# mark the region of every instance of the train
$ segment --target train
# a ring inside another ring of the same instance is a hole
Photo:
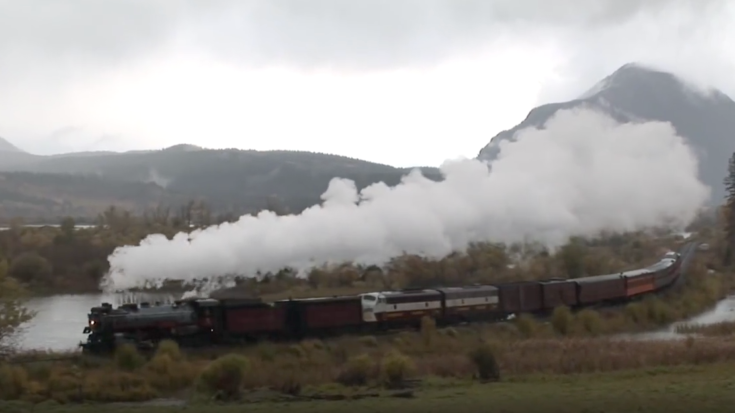
[[[297,340],[306,338],[359,333],[374,333],[386,330],[418,327],[425,316],[432,317],[438,326],[478,321],[500,321],[522,313],[534,315],[550,314],[556,307],[565,306],[573,309],[626,302],[645,295],[659,292],[673,285],[679,277],[682,258],[678,252],[668,252],[654,264],[645,268],[609,274],[569,279],[552,279],[454,287],[414,288],[391,291],[379,291],[354,295],[280,300],[267,302],[257,299],[231,299],[191,298],[167,304],[131,303],[114,308],[109,302],[90,309],[88,323],[83,332],[88,338],[80,344],[84,352],[99,353],[113,351],[122,342],[133,343],[140,348],[153,348],[162,340],[174,340],[184,347],[242,344],[262,340]]]

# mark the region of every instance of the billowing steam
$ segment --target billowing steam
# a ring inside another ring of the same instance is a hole
[[[314,206],[300,214],[280,217],[268,212],[242,217],[235,223],[211,227],[191,234],[179,233],[171,242],[162,235],[151,235],[138,245],[117,248],[109,258],[111,270],[102,285],[110,289],[125,289],[164,279],[187,280],[231,274],[253,275],[258,271],[276,271],[286,266],[303,269],[329,262],[383,263],[402,252],[441,257],[474,241],[514,242],[532,239],[553,247],[565,242],[572,235],[591,236],[604,229],[625,231],[675,223],[686,224],[709,197],[709,189],[698,180],[696,158],[668,123],[618,124],[607,116],[588,110],[560,111],[542,130],[528,129],[520,132],[516,142],[505,142],[490,172],[486,164],[475,160],[448,161],[440,167],[446,179],[436,183],[415,172],[408,175],[395,188],[379,183],[358,192],[352,181],[334,178],[322,196],[323,204]]]

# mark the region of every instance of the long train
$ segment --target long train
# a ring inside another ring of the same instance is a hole
[[[121,342],[132,342],[142,348],[153,348],[160,340],[173,339],[183,347],[234,344],[263,339],[282,339],[291,340],[347,333],[364,333],[418,326],[423,316],[430,316],[441,326],[473,321],[498,321],[514,314],[548,314],[560,305],[575,308],[619,303],[664,290],[676,282],[681,273],[682,255],[671,251],[650,267],[630,271],[572,279],[556,279],[458,287],[444,287],[374,292],[356,295],[282,300],[267,303],[257,299],[187,299],[164,305],[126,304],[114,309],[108,302],[91,309],[84,332],[88,340],[80,344],[84,352],[110,352]]]

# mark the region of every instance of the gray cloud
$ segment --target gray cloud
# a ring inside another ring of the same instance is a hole
[[[144,60],[178,52],[199,52],[235,64],[247,66],[280,65],[306,70],[323,67],[358,71],[432,65],[491,45],[512,46],[516,43],[552,42],[561,51],[564,62],[558,69],[559,81],[544,86],[540,100],[549,101],[572,98],[627,61],[640,61],[680,73],[700,83],[714,85],[731,94],[735,93],[735,54],[726,43],[735,33],[730,23],[734,5],[724,0],[413,0],[210,0],[206,1],[184,0],[0,0],[0,111],[7,114],[10,107],[33,107],[40,101],[50,107],[63,106],[64,98],[59,95],[99,74],[120,70]],[[0,133],[10,136],[17,132],[3,127],[0,115]],[[48,134],[65,124],[53,124],[47,126]]]
[[[654,16],[671,9],[681,10],[693,20],[709,15],[726,3],[719,0],[707,2],[688,0],[674,2],[663,0],[559,0],[552,2],[540,0],[396,0],[347,1],[339,0],[227,0],[193,1],[137,0],[75,1],[49,0],[0,0],[0,57],[0,64],[4,66],[20,66],[29,61],[51,61],[72,67],[82,63],[109,64],[116,65],[142,55],[159,52],[166,47],[198,48],[232,59],[255,64],[282,64],[311,67],[315,66],[360,67],[429,64],[477,47],[502,34],[521,35],[520,30],[570,29],[599,30],[620,24],[641,15]]]

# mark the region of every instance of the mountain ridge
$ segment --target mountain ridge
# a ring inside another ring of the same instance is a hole
[[[159,195],[160,199],[193,199],[205,201],[215,213],[241,214],[260,210],[276,203],[283,211],[297,212],[321,202],[321,195],[327,188],[332,178],[339,177],[353,180],[359,189],[380,181],[395,186],[411,168],[400,168],[345,156],[303,151],[272,150],[266,151],[231,149],[205,149],[186,143],[158,150],[103,153],[74,153],[46,156],[0,152],[0,172],[21,172],[42,174],[48,176],[55,174],[82,176],[94,176],[101,179],[109,179],[112,185],[123,185],[119,182],[134,182],[142,184],[155,184],[168,193]],[[441,179],[437,168],[419,167],[430,179]],[[101,186],[89,186],[99,193]],[[141,200],[149,204],[150,197]],[[139,192],[147,193],[142,185]],[[85,198],[94,198],[90,192]],[[111,199],[108,193],[103,199]]]
[[[144,208],[157,201],[171,203],[193,199],[206,201],[214,211],[239,214],[256,211],[277,204],[286,212],[298,212],[321,201],[320,197],[334,177],[352,179],[359,189],[380,181],[393,186],[412,168],[402,168],[339,155],[305,151],[272,150],[210,149],[184,143],[160,149],[119,152],[80,152],[50,155],[35,155],[23,151],[0,137],[0,173],[20,173],[12,177],[13,186],[5,189],[10,199],[23,200],[35,196],[33,205],[51,205],[48,214],[56,214],[60,211],[91,211],[94,207],[76,208],[75,198],[85,205],[107,206],[104,201],[122,202],[132,208]],[[724,197],[723,179],[727,172],[727,161],[735,148],[729,132],[735,130],[735,101],[717,89],[706,90],[695,87],[673,74],[634,63],[622,66],[576,98],[565,102],[549,103],[531,109],[524,120],[515,126],[496,134],[478,153],[478,159],[491,161],[497,156],[499,142],[512,139],[519,130],[529,127],[541,128],[559,110],[584,106],[599,110],[624,123],[651,120],[669,122],[694,150],[699,160],[700,179],[713,188],[713,200],[718,201]],[[440,180],[441,175],[437,167],[418,167],[429,179]],[[99,182],[105,182],[125,193],[124,199],[120,200]],[[95,177],[96,181],[89,181],[87,193],[83,189],[85,176]],[[24,203],[17,201],[12,210],[22,211]],[[75,176],[77,178],[61,179],[53,175]],[[34,194],[22,188],[40,188]],[[19,182],[34,182],[25,187]],[[57,200],[63,200],[61,209]]]
[[[0,152],[24,152],[21,150],[6,139],[4,139],[1,135],[0,138]]]
[[[525,119],[512,128],[498,132],[479,152],[476,158],[490,162],[498,157],[500,141],[513,141],[520,130],[531,127],[542,128],[549,119],[560,110],[586,107],[601,111],[621,123],[648,121],[661,121],[670,123],[679,135],[683,137],[693,150],[699,161],[699,178],[713,189],[712,202],[717,203],[725,198],[725,189],[722,181],[727,172],[727,160],[735,150],[735,142],[731,138],[731,131],[735,131],[735,101],[720,90],[713,88],[701,88],[672,73],[637,63],[627,63],[597,83],[577,98],[567,101],[544,104],[531,109]]]

